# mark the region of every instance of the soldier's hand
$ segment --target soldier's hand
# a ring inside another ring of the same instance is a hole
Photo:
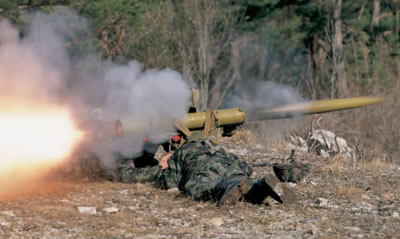
[[[159,164],[162,168],[163,169],[167,169],[168,167],[168,159],[171,157],[172,153],[170,153],[166,155],[160,159]]]

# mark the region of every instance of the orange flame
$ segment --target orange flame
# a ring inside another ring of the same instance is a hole
[[[72,152],[74,148],[80,141],[83,135],[77,128],[67,109],[61,107],[6,100],[0,100],[0,188],[3,188],[0,193],[11,182],[19,184],[32,180],[42,175],[45,171],[58,164],[68,157]]]

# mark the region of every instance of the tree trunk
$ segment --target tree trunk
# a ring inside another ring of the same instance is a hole
[[[333,5],[334,9],[333,16],[333,22],[334,26],[333,33],[332,45],[333,61],[333,73],[331,81],[337,84],[338,95],[341,97],[344,97],[348,95],[348,89],[347,82],[344,70],[344,57],[343,46],[342,23],[341,16],[342,4],[342,0],[332,0]]]
[[[375,32],[375,27],[379,26],[380,18],[380,0],[373,0],[373,8],[371,24],[371,31],[374,32]]]
[[[396,42],[398,43],[399,41],[400,26],[399,22],[400,16],[400,10],[396,10],[396,30],[395,28],[396,36]],[[400,63],[398,59],[397,64],[397,69],[398,79],[400,79]],[[397,54],[400,54],[400,48],[399,43],[397,46],[396,52],[397,50]]]

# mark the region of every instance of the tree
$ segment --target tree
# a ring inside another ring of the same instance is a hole
[[[199,88],[201,95],[200,108],[217,108],[222,102],[225,96],[234,83],[239,80],[238,65],[240,60],[239,49],[246,40],[238,35],[237,29],[241,22],[244,8],[238,4],[232,4],[232,1],[198,0],[189,1],[181,0],[172,0],[176,14],[174,20],[174,30],[178,35],[177,41],[178,49],[178,53],[182,61],[180,66],[184,79],[188,81],[191,87]]]
[[[339,96],[343,97],[348,95],[347,81],[345,76],[344,65],[345,62],[343,45],[342,22],[342,0],[331,0],[331,6],[333,10],[332,19],[332,27],[331,31],[328,36],[331,43],[331,52],[332,50],[331,59],[332,63],[331,84],[331,98],[335,97],[337,92]],[[337,90],[335,89],[337,85]]]

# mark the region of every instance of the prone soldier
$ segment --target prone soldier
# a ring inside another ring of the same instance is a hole
[[[263,200],[269,196],[281,203],[283,202],[279,195],[275,192],[267,182],[265,178],[257,179],[251,178],[252,170],[248,164],[206,138],[204,134],[200,132],[194,132],[188,138],[186,143],[172,154],[165,157],[160,161],[160,165],[144,167],[135,167],[134,162],[128,159],[123,159],[118,162],[117,174],[121,181],[126,183],[149,182],[156,182],[163,189],[177,188],[185,194],[196,200],[209,201],[216,201],[217,205],[226,204],[233,204],[239,201],[246,201],[255,204],[261,204]]]

